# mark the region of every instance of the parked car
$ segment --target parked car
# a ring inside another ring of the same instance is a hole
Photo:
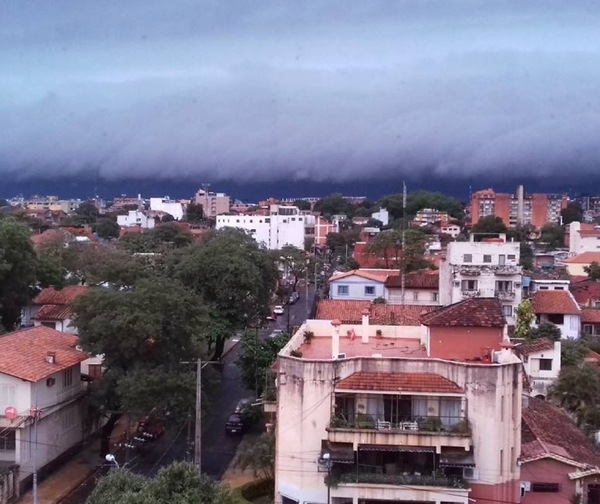
[[[284,314],[285,311],[283,306],[282,305],[278,305],[274,307],[273,313],[276,315],[280,315]]]
[[[269,338],[274,338],[279,335],[283,333],[283,331],[279,329],[275,329],[269,336]]]
[[[293,304],[299,299],[299,295],[298,292],[294,291],[290,296],[288,302],[289,304]]]
[[[164,423],[159,420],[155,419],[150,416],[142,418],[138,424],[137,432],[141,436],[145,438],[152,439],[157,439],[164,433],[165,429]]]
[[[227,434],[242,434],[244,429],[244,425],[242,419],[239,415],[234,413],[230,415],[225,425],[225,429]]]
[[[255,400],[255,398],[251,397],[247,397],[249,398],[244,398],[239,401],[238,402],[234,411],[235,414],[239,414],[242,413],[250,407]]]

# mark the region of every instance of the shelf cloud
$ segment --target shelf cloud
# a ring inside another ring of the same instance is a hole
[[[600,5],[592,1],[487,2],[470,0],[374,1],[348,2],[340,0],[274,1],[217,0],[161,2],[93,2],[21,0],[6,5],[0,30],[0,175],[19,178],[87,175],[94,172],[107,179],[199,177],[210,180],[305,180],[342,181],[384,178],[401,174],[413,177],[471,177],[480,175],[546,177],[564,173],[596,174],[600,152],[600,36]]]

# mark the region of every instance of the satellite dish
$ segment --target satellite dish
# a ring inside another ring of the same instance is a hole
[[[18,412],[16,408],[10,406],[5,409],[4,416],[7,418],[12,421],[18,417]]]

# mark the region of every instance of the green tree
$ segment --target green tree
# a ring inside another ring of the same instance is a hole
[[[520,242],[520,260],[519,264],[521,265],[523,269],[528,270],[533,270],[533,260],[534,256],[532,247],[526,243]]]
[[[70,226],[79,227],[86,225],[93,225],[98,219],[99,215],[99,211],[94,202],[92,201],[86,201],[81,203],[69,218],[65,220],[65,224]]]
[[[540,338],[545,337],[553,341],[561,341],[561,331],[559,327],[552,323],[548,322],[541,322],[538,326],[531,329],[529,337],[532,339],[536,339]]]
[[[455,198],[447,196],[439,192],[421,191],[418,191],[407,194],[407,205],[406,209],[408,215],[413,216],[422,209],[429,208],[441,211],[446,212],[453,218],[460,219],[464,218],[464,206],[462,202]]]
[[[431,264],[424,258],[426,241],[425,234],[418,230],[410,229],[406,229],[404,238],[405,244],[404,252],[402,249],[402,232],[398,230],[389,230],[379,233],[372,242],[370,242],[366,249],[367,253],[383,260],[383,265],[387,268],[399,268],[404,267],[405,272],[416,271],[430,266]]]
[[[291,290],[295,292],[298,281],[304,278],[307,272],[310,268],[310,261],[305,251],[302,250],[290,245],[286,245],[281,250],[273,250],[269,252],[272,258],[273,262],[279,265],[279,267],[283,269],[284,273],[292,277]]]
[[[277,270],[267,251],[261,247],[245,232],[232,228],[227,228],[217,231],[212,231],[198,244],[181,250],[174,255],[168,266],[169,275],[179,280],[195,292],[198,297],[204,300],[210,309],[211,323],[223,324],[231,335],[237,330],[256,326],[270,314],[270,302],[278,275]],[[224,347],[225,339],[220,336],[215,345],[215,357],[220,357]]]
[[[172,222],[158,226],[148,232],[145,235],[152,245],[154,250],[162,250],[166,244],[169,248],[177,249],[185,247],[191,244],[193,240],[193,236],[189,230],[181,225]]]
[[[570,339],[563,340],[561,344],[561,365],[563,368],[567,367],[578,366],[582,364],[589,350],[584,340],[580,339]]]
[[[205,475],[201,475],[193,464],[181,462],[174,462],[168,466],[163,467],[153,479],[132,473],[126,469],[113,470],[108,475],[101,478],[86,504],[238,504],[239,500],[233,495],[229,487],[221,485]]]
[[[19,323],[23,307],[29,302],[33,294],[32,288],[35,284],[38,267],[38,261],[31,242],[29,229],[24,225],[13,218],[0,219],[0,324],[8,331],[15,329]]]
[[[354,209],[350,202],[344,198],[342,194],[338,193],[334,193],[316,202],[314,206],[314,212],[321,212],[325,217],[329,218],[333,215],[343,214],[351,217]]]
[[[532,323],[535,319],[535,316],[531,302],[527,299],[524,299],[517,307],[515,311],[516,319],[515,331],[514,333],[516,338],[524,338],[526,339],[530,337]]]
[[[540,241],[546,245],[547,250],[552,250],[564,247],[564,229],[562,226],[555,224],[546,224],[541,228],[541,232]]]
[[[599,404],[600,392],[600,377],[596,368],[588,364],[584,363],[574,367],[567,367],[562,369],[558,379],[551,391],[551,397],[558,401],[561,406],[569,412],[573,414],[579,427],[587,431],[600,426],[597,420],[597,413]]]
[[[187,207],[186,214],[186,221],[193,223],[197,223],[202,221],[204,217],[204,213],[203,208],[201,204],[190,203]]]
[[[583,268],[589,279],[596,281],[600,280],[600,265],[598,262],[594,261],[587,266]]]
[[[489,215],[479,219],[477,223],[472,226],[471,231],[473,233],[479,233],[492,234],[505,233],[509,230],[500,217],[497,217],[493,215]]]
[[[301,200],[297,200],[292,203],[300,209],[298,210],[304,211],[308,211],[311,209],[311,205],[309,201]]]
[[[168,213],[165,213],[160,220],[163,223],[171,223],[175,221],[175,220],[174,216]]]
[[[97,235],[104,239],[118,238],[120,233],[120,227],[115,220],[108,218],[100,218],[93,224],[92,229],[94,233],[99,234]]]
[[[106,411],[131,411],[145,414],[157,407],[158,414],[168,411],[176,413],[175,418],[185,418],[194,403],[195,391],[194,370],[182,363],[205,355],[205,344],[202,336],[207,320],[207,312],[194,294],[175,281],[157,278],[152,280],[142,280],[130,289],[94,289],[78,297],[73,306],[73,323],[77,327],[82,348],[91,354],[104,356],[105,374],[95,395],[95,400]],[[108,439],[121,413],[112,413],[103,429],[102,454],[108,452]]]
[[[262,434],[256,443],[246,445],[241,451],[236,460],[235,465],[243,471],[251,469],[254,477],[269,480],[274,480],[275,448],[275,437],[273,433],[268,432]]]
[[[580,203],[576,202],[569,202],[566,208],[561,210],[562,224],[567,225],[573,222],[582,222],[583,218],[583,210]]]

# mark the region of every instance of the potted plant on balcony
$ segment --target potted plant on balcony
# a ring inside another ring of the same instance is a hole
[[[307,330],[305,330],[303,334],[305,344],[310,345],[312,340],[313,339],[315,335],[313,331]]]
[[[442,430],[442,423],[439,417],[427,417],[420,422],[419,427],[420,430],[431,432],[438,432]]]

